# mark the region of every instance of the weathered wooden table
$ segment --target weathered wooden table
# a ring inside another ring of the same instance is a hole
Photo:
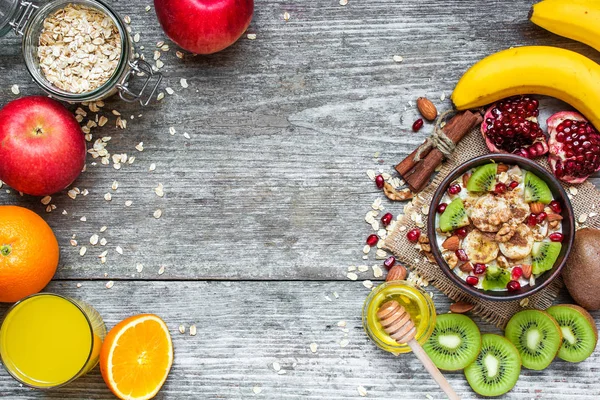
[[[175,344],[175,362],[170,376],[158,399],[260,398],[279,399],[359,399],[358,385],[366,387],[369,398],[390,399],[443,398],[443,394],[412,355],[396,357],[379,350],[366,338],[361,325],[361,308],[368,291],[361,282],[346,279],[347,266],[362,264],[362,245],[371,228],[363,220],[373,200],[381,195],[365,174],[367,169],[390,169],[428,135],[428,128],[414,134],[409,129],[417,114],[410,102],[423,95],[435,100],[441,110],[451,108],[448,97],[462,72],[487,54],[515,45],[548,44],[575,49],[600,62],[600,55],[586,46],[552,35],[527,22],[529,2],[352,0],[342,7],[337,0],[258,1],[249,32],[257,34],[254,41],[245,36],[232,47],[214,56],[177,58],[176,47],[162,34],[149,0],[113,2],[120,14],[130,16],[133,33],[140,32],[139,51],[151,60],[158,41],[166,40],[171,49],[161,54],[166,86],[175,92],[145,108],[111,98],[101,113],[111,120],[104,127],[91,129],[94,139],[109,136],[108,152],[135,156],[135,161],[117,170],[89,157],[86,171],[73,185],[90,193],[71,199],[65,191],[51,198],[56,209],[48,213],[39,198],[22,196],[4,186],[0,194],[0,204],[19,204],[40,213],[54,229],[62,248],[59,271],[47,290],[83,299],[98,309],[109,328],[132,313],[153,312],[163,317],[170,327]],[[600,352],[578,365],[557,361],[543,372],[523,370],[518,384],[505,398],[600,399]],[[97,369],[67,387],[44,393],[20,386],[0,369],[0,398],[112,399]],[[19,39],[10,34],[0,45],[0,105],[16,98],[10,87],[18,83],[22,95],[41,93],[24,70]],[[460,372],[445,375],[463,398],[476,398]],[[448,311],[448,299],[430,287],[439,312]],[[113,108],[129,121],[125,130],[116,128]],[[94,233],[107,240],[105,247],[88,243]],[[384,204],[394,215],[402,211],[402,204]],[[500,332],[475,317],[483,331]],[[154,194],[159,182],[164,185],[164,198]],[[197,325],[197,336],[188,334],[191,324]],[[163,210],[159,220],[152,216],[157,209]],[[180,79],[186,78],[190,87],[182,88]],[[97,257],[107,250],[105,264]],[[143,152],[134,148],[143,141]],[[337,324],[346,321],[346,331]],[[187,333],[177,331],[182,323]],[[368,265],[381,263],[370,258]],[[313,354],[310,344],[319,345]]]

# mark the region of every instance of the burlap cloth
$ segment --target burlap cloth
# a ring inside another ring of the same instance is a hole
[[[436,189],[444,178],[453,170],[463,163],[475,157],[489,153],[478,127],[466,135],[458,145],[451,158],[444,162],[441,169],[430,184],[409,204],[405,208],[405,215],[397,224],[394,231],[385,241],[383,248],[393,253],[397,259],[424,278],[454,301],[464,301],[475,305],[473,312],[489,322],[494,324],[500,328],[504,327],[512,315],[525,307],[530,308],[545,309],[550,306],[563,285],[562,278],[558,278],[543,290],[529,297],[528,301],[492,301],[478,299],[460,289],[442,272],[441,267],[425,260],[423,256],[406,237],[406,232],[416,226],[409,215],[414,212],[421,213],[422,207],[430,203]],[[576,195],[572,196],[571,200],[577,221],[580,215],[595,212],[600,212],[600,192],[589,181],[576,185],[563,185],[569,194],[570,186],[575,186],[577,190]],[[600,228],[600,216],[585,221],[585,226]],[[548,165],[544,157],[537,162],[548,169]],[[422,234],[426,234],[426,228],[421,228]],[[424,224],[427,225],[426,216],[423,215]]]

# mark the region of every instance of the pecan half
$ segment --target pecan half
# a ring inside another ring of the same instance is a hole
[[[495,238],[496,241],[501,243],[505,243],[509,241],[514,236],[516,229],[507,223],[504,223],[498,232],[496,233]]]

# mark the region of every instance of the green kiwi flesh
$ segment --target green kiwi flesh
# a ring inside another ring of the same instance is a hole
[[[452,371],[463,369],[475,360],[481,348],[481,335],[477,326],[469,317],[459,314],[442,314],[437,316],[436,322],[433,333],[423,347],[434,363],[440,369]]]
[[[468,181],[466,186],[468,191],[473,192],[478,192],[493,191],[496,184],[497,165],[493,163],[481,166],[475,169]]]
[[[515,314],[509,321],[505,330],[505,336],[515,345],[521,356],[522,362],[524,367],[535,370],[543,370],[550,364],[557,354],[562,342],[562,334],[559,326],[555,319],[549,314],[545,312],[537,310],[524,310]]]
[[[469,225],[469,221],[466,210],[462,201],[460,198],[456,198],[447,206],[445,210],[441,215],[439,221],[439,227],[442,232],[448,232],[458,228],[463,227]]]
[[[544,204],[549,204],[552,200],[552,194],[547,184],[541,179],[532,173],[527,171],[525,175],[524,186],[524,198],[526,202],[540,202]]]
[[[592,316],[584,309],[578,306],[572,305],[557,305],[549,308],[546,311],[555,318],[560,327],[563,337],[562,344],[558,353],[558,357],[566,361],[573,362],[580,362],[588,358],[594,352],[598,339],[598,333]]]
[[[482,286],[484,290],[494,290],[505,289],[507,284],[511,279],[510,273],[507,271],[496,266],[488,266],[484,279],[482,282]]]
[[[484,396],[499,396],[508,392],[514,387],[519,377],[521,366],[521,361],[519,353],[514,345],[508,340],[501,336],[493,334],[484,334],[482,337],[482,345],[480,353],[474,362],[465,368],[464,373],[467,380],[472,389],[477,393]]]
[[[561,243],[555,242],[535,242],[533,246],[531,255],[533,260],[532,265],[532,272],[535,276],[553,268],[554,265],[559,256],[562,247]]]

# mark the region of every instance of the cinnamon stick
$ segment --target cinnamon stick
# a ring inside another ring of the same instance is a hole
[[[395,167],[396,171],[402,176],[406,175],[412,170],[413,170],[417,163],[414,160],[415,155],[421,150],[421,159],[425,158],[429,153],[433,147],[428,141],[426,141],[417,148],[408,156]],[[445,132],[452,130],[458,119],[456,118],[451,118],[447,123],[442,130]]]
[[[423,158],[410,169],[406,171],[407,166],[411,162],[406,162],[405,158],[397,167],[404,163],[400,169],[405,171],[402,176],[413,192],[419,192],[428,184],[431,176],[439,164],[443,161],[444,156],[437,148],[433,148],[428,151],[427,155]],[[446,125],[442,130],[456,145],[473,127],[482,122],[482,114],[465,111],[454,116]],[[411,154],[408,158],[413,159],[415,154]]]

